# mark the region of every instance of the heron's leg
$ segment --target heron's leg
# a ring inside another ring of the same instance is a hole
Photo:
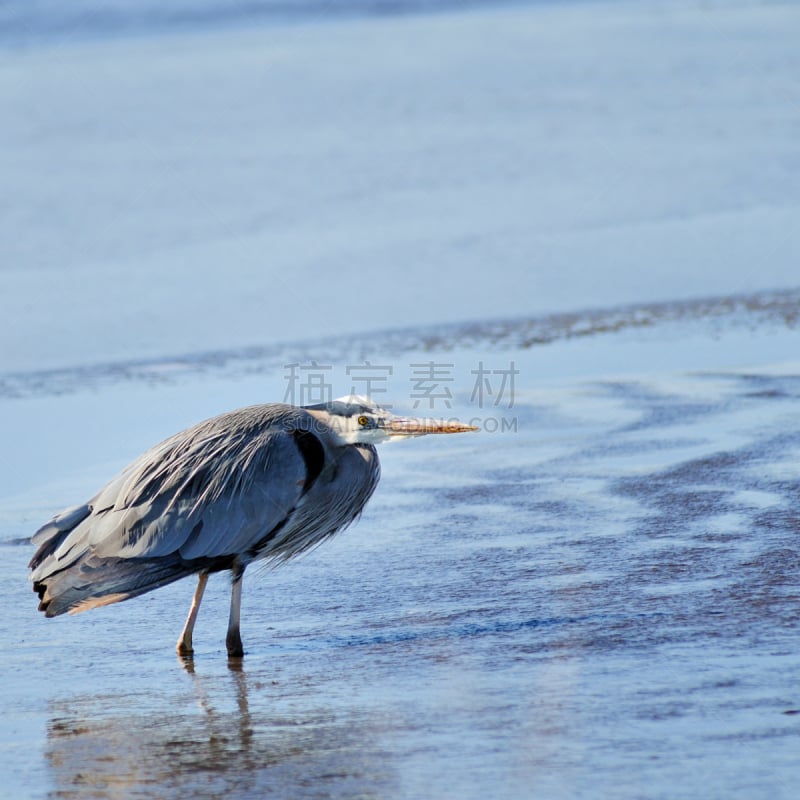
[[[227,651],[230,658],[241,658],[244,654],[240,631],[240,618],[242,587],[242,579],[244,572],[244,568],[237,564],[233,569],[233,576],[229,622],[226,640]]]
[[[193,653],[192,635],[195,623],[208,578],[208,573],[202,571],[198,576],[198,582],[187,619],[182,632],[177,642],[176,649],[179,655],[185,656]]]

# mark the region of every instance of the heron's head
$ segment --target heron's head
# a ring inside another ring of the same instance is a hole
[[[376,444],[385,441],[438,433],[455,433],[476,430],[478,428],[454,420],[415,418],[395,415],[379,406],[369,398],[354,395],[335,400],[331,402],[307,406],[305,409],[337,434],[344,444],[355,444],[359,443]]]

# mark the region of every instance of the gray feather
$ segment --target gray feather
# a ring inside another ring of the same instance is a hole
[[[341,529],[358,515],[376,486],[380,470],[375,449],[368,445],[342,446],[336,435],[302,409],[280,403],[245,408],[207,420],[160,443],[134,461],[87,503],[61,512],[37,532],[33,540],[39,548],[31,561],[33,585],[48,616],[92,607],[138,595],[195,572],[230,568],[235,560],[241,567],[258,558],[285,559],[309,548]]]

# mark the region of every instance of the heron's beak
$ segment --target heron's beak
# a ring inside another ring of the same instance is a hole
[[[433,434],[458,433],[478,430],[477,427],[454,420],[394,417],[386,423],[386,428],[390,437],[395,438]]]

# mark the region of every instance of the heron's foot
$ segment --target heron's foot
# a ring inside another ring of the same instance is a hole
[[[226,639],[226,644],[228,656],[230,658],[242,658],[244,654],[243,646],[240,634],[238,629],[236,629],[228,632]]]
[[[185,657],[192,656],[194,652],[191,638],[187,640],[182,638],[183,639],[179,639],[176,645],[176,651],[179,656]]]

